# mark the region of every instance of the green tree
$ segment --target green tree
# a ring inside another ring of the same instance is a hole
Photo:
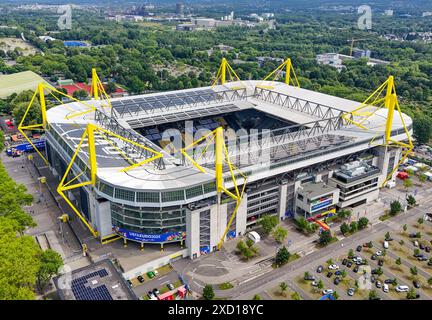
[[[409,188],[413,186],[413,184],[412,179],[408,178],[410,179],[405,179],[403,182],[404,187],[408,189]]]
[[[288,231],[284,228],[281,226],[279,225],[272,231],[272,235],[275,240],[279,243],[283,243],[287,237],[288,235]]]
[[[369,222],[369,220],[365,217],[361,217],[358,222],[358,228],[361,230],[366,228]]]
[[[322,280],[320,279],[317,284],[318,289],[322,290],[324,288],[324,284]]]
[[[353,249],[350,249],[348,253],[348,257],[351,258],[355,257],[354,256],[354,253]]]
[[[284,245],[282,248],[278,249],[275,261],[278,266],[282,265],[288,262],[290,258],[290,254],[286,247]]]
[[[399,266],[402,264],[401,258],[399,257],[395,260],[395,264]]]
[[[285,296],[286,292],[288,288],[288,286],[285,282],[281,282],[279,285],[279,287],[281,291],[281,295]]]
[[[107,83],[104,89],[105,89],[106,93],[109,94],[115,93],[117,89],[117,87],[115,83],[110,81],[110,82]]]
[[[415,292],[414,288],[410,288],[408,292],[407,293],[407,299],[416,299],[416,294],[417,296],[416,290]]]
[[[387,240],[391,238],[390,232],[386,232],[385,236],[385,240]]]
[[[353,220],[350,224],[350,231],[351,233],[355,233],[358,229],[358,222],[354,221]]]
[[[394,216],[395,215],[399,213],[402,209],[401,203],[399,201],[395,200],[390,203],[390,215]]]
[[[74,98],[78,100],[86,100],[88,98],[88,94],[86,90],[81,89],[79,90],[74,91],[72,95],[73,97]]]
[[[252,300],[262,300],[261,296],[258,294],[256,294],[254,295]]]
[[[59,269],[63,266],[63,262],[62,258],[59,253],[50,249],[46,249],[48,250],[43,251],[40,257],[40,267],[37,273],[37,284],[40,291],[43,292],[46,286],[50,280],[53,276],[58,275]]]
[[[419,225],[420,223],[420,225],[424,223],[424,219],[423,218],[419,218],[417,221]]]
[[[207,283],[203,289],[203,296],[204,300],[213,300],[215,296],[214,290],[212,285],[208,284]]]
[[[279,220],[277,216],[268,215],[264,215],[259,221],[259,225],[262,227],[264,234],[269,235],[275,226],[279,223],[278,219]]]
[[[416,266],[414,266],[410,268],[410,272],[412,276],[416,276],[418,275],[418,271]]]
[[[432,277],[430,277],[427,281],[430,286],[432,286]]]
[[[0,217],[0,300],[26,300],[35,298],[35,294],[34,290],[37,278],[36,275],[40,267],[40,250],[37,244],[33,238],[27,235],[17,236],[17,233],[20,229],[19,223],[11,218]]]
[[[404,232],[408,231],[407,230],[407,225],[405,224],[404,223],[403,228]]]
[[[332,238],[333,238],[331,233],[330,230],[325,230],[321,232],[319,238],[319,244],[323,246],[325,246],[331,242]]]
[[[422,184],[426,182],[428,180],[428,176],[422,173],[423,174],[420,174],[418,178],[419,180]]]
[[[418,117],[414,118],[413,125],[414,135],[419,143],[423,144],[428,143],[431,137],[432,133],[432,127],[430,119],[427,118],[423,116],[422,117]]]
[[[340,230],[343,235],[347,234],[348,232],[349,234],[350,229],[348,224],[344,222],[340,227]]]
[[[378,296],[376,290],[371,290],[369,293],[369,300],[373,300],[377,298]]]
[[[333,291],[335,292],[332,294],[336,301],[337,300],[339,299],[339,293],[338,295],[337,291]]]
[[[293,292],[291,296],[292,300],[301,300],[301,297],[298,292]]]

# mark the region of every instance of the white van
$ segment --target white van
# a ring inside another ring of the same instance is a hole
[[[247,237],[254,242],[254,244],[258,243],[260,240],[261,239],[259,234],[258,233],[254,231],[249,231],[251,232],[247,233]]]
[[[387,249],[389,248],[389,244],[388,241],[384,241],[383,246],[386,250]]]

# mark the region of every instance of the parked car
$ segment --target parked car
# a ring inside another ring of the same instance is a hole
[[[333,270],[338,270],[339,268],[340,267],[336,264],[331,264],[333,265],[329,265],[328,269]]]
[[[422,251],[423,250],[425,249],[425,246],[421,243],[420,242],[419,247]]]
[[[347,291],[348,296],[353,296],[355,292],[355,289],[353,288],[349,288]]]
[[[348,261],[345,257],[342,262],[342,265],[346,265]]]
[[[388,241],[384,241],[383,246],[386,250],[387,249],[389,248],[389,244]]]
[[[378,264],[379,266],[383,266],[384,265],[384,261],[385,260],[382,259],[378,260]]]
[[[356,273],[359,271],[359,266],[357,265],[353,268],[353,272]]]
[[[384,282],[386,284],[393,284],[394,283],[394,279],[385,279]]]
[[[408,292],[409,288],[408,286],[404,285],[399,285],[394,289],[398,292]]]
[[[386,283],[384,283],[383,286],[383,291],[386,293],[390,292],[389,291],[389,285]]]
[[[154,272],[150,271],[148,273],[147,271],[147,276],[151,279],[155,277],[155,276]]]
[[[376,260],[377,258],[378,257],[374,254],[371,256],[371,260]]]
[[[382,286],[381,282],[380,281],[376,281],[375,284],[375,285],[377,288],[381,288]]]
[[[168,283],[167,286],[169,290],[173,290],[174,289],[174,285],[170,283]]]
[[[140,275],[137,277],[137,280],[141,283],[143,283],[145,281],[143,277]]]
[[[156,297],[153,293],[154,292],[149,291],[147,294],[149,298],[153,300],[157,298]]]
[[[157,270],[154,270],[153,272],[155,275],[156,276],[160,275],[159,274]]]
[[[431,251],[429,246],[426,246],[425,249],[426,252],[429,253]]]
[[[418,241],[413,241],[413,245],[416,247],[420,246],[419,245]]]
[[[332,272],[328,272],[326,276],[329,278],[334,274]]]
[[[417,258],[419,259],[417,260],[422,261],[426,261],[429,259],[427,257],[423,256]]]
[[[412,281],[414,287],[418,289],[420,288],[420,285],[418,281],[414,280],[413,279],[413,283]]]
[[[304,280],[310,281],[314,281],[316,280],[315,276],[309,274],[304,276]]]
[[[346,266],[349,268],[352,268],[350,267],[354,264],[350,261],[348,261]]]
[[[333,283],[336,285],[338,285],[341,281],[342,280],[338,277],[335,278]]]
[[[322,291],[323,295],[331,294],[335,292],[331,289],[326,289]]]
[[[362,246],[358,245],[360,246],[357,246],[356,250],[357,252],[361,252],[362,250]]]
[[[318,282],[317,281],[313,281],[312,283],[311,281],[311,285],[315,287],[318,286]]]
[[[159,295],[160,293],[158,289],[156,288],[154,288],[153,291],[152,291],[155,296]]]
[[[335,273],[335,275],[339,276],[343,273],[342,272],[341,270],[337,270]]]
[[[374,254],[377,256],[382,256],[382,251],[378,251]]]
[[[323,266],[319,265],[321,266],[318,266],[316,271],[317,273],[321,273],[323,270]]]
[[[128,285],[131,287],[133,286],[132,282],[130,281],[132,280],[127,280]]]

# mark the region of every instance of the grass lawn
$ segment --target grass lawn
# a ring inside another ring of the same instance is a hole
[[[221,290],[225,290],[230,289],[234,287],[234,285],[229,282],[224,282],[226,283],[222,283],[218,285],[218,288]]]

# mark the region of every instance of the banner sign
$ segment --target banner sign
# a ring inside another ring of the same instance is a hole
[[[24,152],[35,151],[33,147],[29,142],[25,143],[14,146],[12,147],[19,151]],[[45,140],[35,140],[37,141],[32,141],[32,142],[36,147],[38,150],[42,150],[45,149]]]
[[[128,230],[113,226],[113,229],[115,232],[128,239],[140,242],[168,242],[185,240],[186,236],[186,232],[181,232],[183,231],[171,233],[155,234],[147,234]]]

